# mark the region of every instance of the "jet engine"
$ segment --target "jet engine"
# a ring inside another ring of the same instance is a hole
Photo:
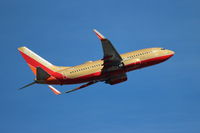
[[[107,79],[105,83],[112,85],[117,84],[123,82],[125,82],[127,80],[127,76],[121,76],[121,75],[118,77],[110,78],[108,81]]]

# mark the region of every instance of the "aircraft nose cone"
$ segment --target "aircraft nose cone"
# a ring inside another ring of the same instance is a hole
[[[172,57],[175,53],[175,52],[171,50],[167,50],[167,55],[168,53],[169,57]]]
[[[168,50],[168,53],[172,55],[176,54],[175,53],[174,51],[170,50]]]

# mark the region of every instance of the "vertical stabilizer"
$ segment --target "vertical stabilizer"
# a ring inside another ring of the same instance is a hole
[[[41,68],[50,74],[54,72],[51,70],[53,66],[52,64],[38,55],[26,47],[22,47],[18,48],[18,49],[25,60],[29,66],[31,70],[32,70],[35,75],[36,75],[36,68],[39,67]]]

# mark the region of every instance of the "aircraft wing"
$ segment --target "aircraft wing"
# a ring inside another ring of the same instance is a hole
[[[120,55],[110,41],[107,39],[100,33],[96,30],[94,28],[94,31],[99,39],[101,40],[104,56],[103,55],[104,65],[104,71],[108,72],[109,71],[117,70],[124,66],[123,61],[122,63],[122,59]]]

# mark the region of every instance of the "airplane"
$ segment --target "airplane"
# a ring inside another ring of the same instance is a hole
[[[94,30],[95,33],[100,40],[102,45],[103,51],[103,58],[99,60],[95,61],[89,61],[79,65],[68,67],[60,66],[56,66],[52,64],[35,53],[26,47],[22,47],[18,48],[19,51],[36,77],[35,78],[34,82],[31,83],[20,88],[19,89],[25,88],[34,84],[48,84],[48,87],[57,95],[68,93],[78,90],[99,82],[104,82],[107,84],[113,85],[127,81],[127,72],[158,64],[167,60],[175,54],[174,51],[163,48],[155,47],[157,48],[148,48],[130,52],[122,54],[119,54],[118,52],[109,40],[102,35],[102,34],[95,29]],[[77,84],[86,83],[73,89],[63,92],[58,91],[53,85]]]

